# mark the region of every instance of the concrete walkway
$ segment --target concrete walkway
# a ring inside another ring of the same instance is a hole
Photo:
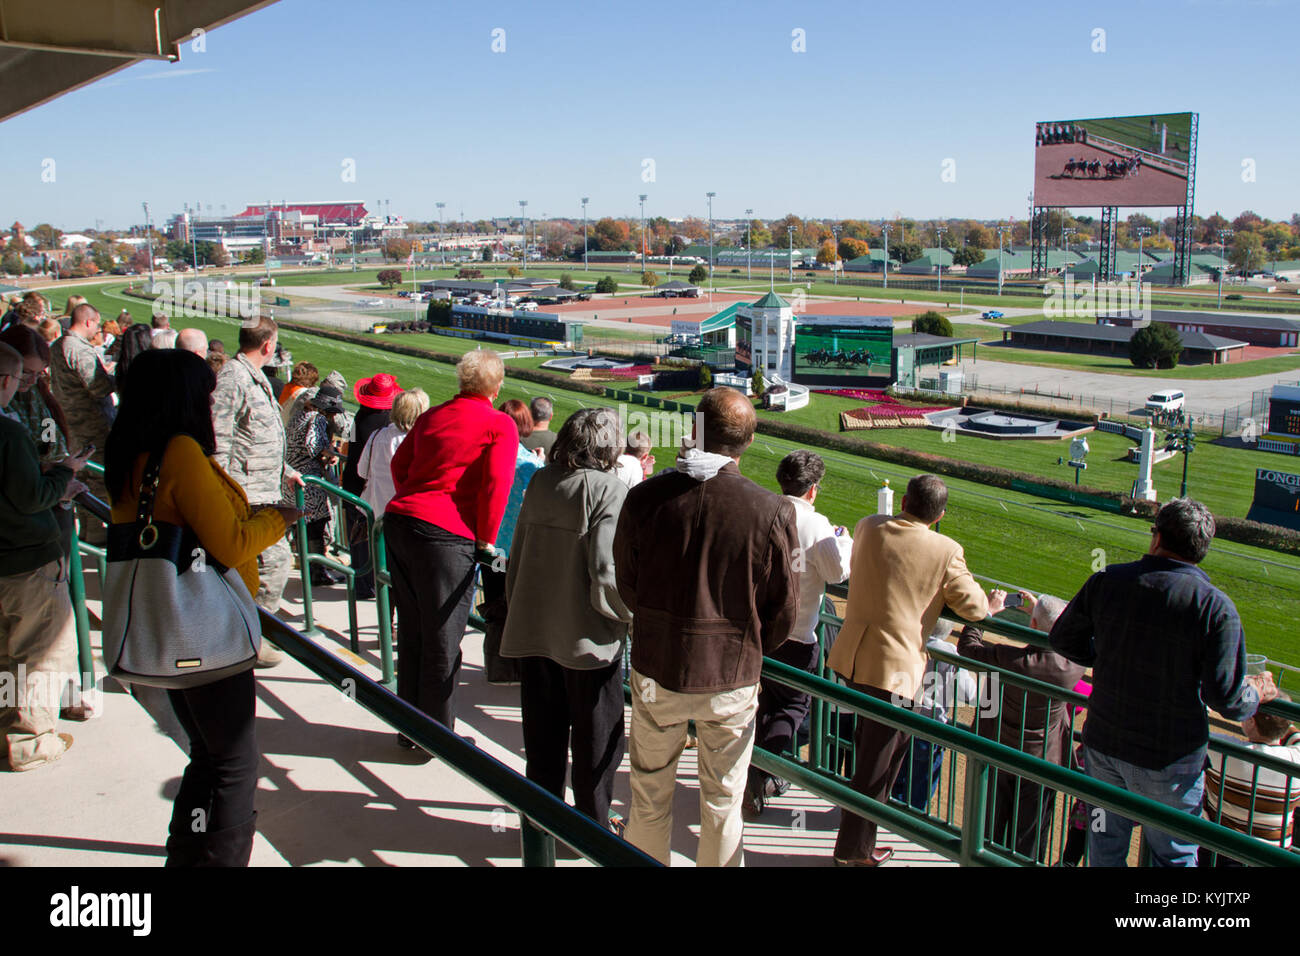
[[[519,819],[488,794],[442,764],[400,749],[390,728],[287,656],[278,668],[258,671],[257,730],[262,756],[257,802],[259,819],[253,866],[353,865],[519,866]],[[103,693],[102,717],[59,727],[75,736],[75,746],[57,763],[23,774],[3,775],[4,811],[0,821],[0,866],[161,866],[172,801],[188,758],[170,733],[181,735],[162,692],[145,692],[138,701],[103,675],[102,661],[97,660]],[[761,820],[745,826],[746,864],[752,866],[828,866],[840,811],[797,788],[773,804]],[[524,768],[518,688],[490,686],[482,680],[482,634],[471,629],[465,637],[458,732],[521,773]],[[674,865],[691,865],[699,833],[695,751],[687,750],[681,759],[675,808]],[[315,616],[326,635],[320,643],[355,664],[346,642],[347,613],[341,587],[320,591]],[[895,847],[893,866],[952,865],[945,858],[882,832],[882,844]],[[373,601],[359,608],[362,659],[378,677],[377,633]],[[286,597],[282,617],[301,627],[301,600],[295,578]],[[629,789],[625,756],[615,788],[615,807],[626,817]],[[95,571],[87,574],[88,606],[97,629],[99,604]],[[561,848],[559,865],[589,865]],[[91,634],[98,654],[98,630]]]

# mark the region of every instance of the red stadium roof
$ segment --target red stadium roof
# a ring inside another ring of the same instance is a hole
[[[300,211],[304,216],[316,216],[321,223],[336,222],[358,223],[366,214],[364,203],[354,202],[342,202],[340,203],[311,203],[271,204],[270,210]],[[243,212],[237,214],[237,217],[253,217],[262,218],[266,216],[268,205],[249,205]]]

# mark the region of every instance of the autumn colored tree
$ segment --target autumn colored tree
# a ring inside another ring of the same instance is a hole
[[[394,269],[384,269],[377,272],[377,279],[379,283],[390,289],[395,287],[402,282],[402,274],[400,270]]]
[[[411,255],[413,244],[409,239],[394,238],[385,242],[382,247],[382,252],[385,259],[392,262],[402,261]]]
[[[630,241],[631,233],[627,222],[606,217],[600,220],[595,224],[593,242],[601,251],[614,251],[631,248]]]
[[[833,265],[837,260],[837,251],[834,243],[829,238],[820,244],[816,257],[816,261],[820,264],[827,265]]]
[[[841,257],[846,260],[851,260],[867,254],[869,250],[866,240],[850,237],[840,239],[838,250]]]

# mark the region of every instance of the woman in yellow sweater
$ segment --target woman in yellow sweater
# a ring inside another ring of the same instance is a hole
[[[243,491],[211,458],[215,445],[210,405],[216,379],[206,362],[188,351],[169,349],[144,351],[134,360],[121,385],[121,403],[106,445],[106,479],[115,524],[134,524],[143,472],[150,454],[163,450],[153,513],[156,520],[192,529],[213,561],[235,569],[252,595],[258,587],[257,555],[284,535],[287,524],[298,519],[296,510],[285,505],[251,510]],[[202,686],[167,692],[171,703],[190,740],[190,759],[175,800],[167,844],[167,866],[247,866],[255,830],[254,802],[259,758],[254,733],[255,698],[253,669]]]

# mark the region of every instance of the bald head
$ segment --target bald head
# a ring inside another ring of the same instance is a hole
[[[97,328],[100,320],[100,314],[96,308],[86,302],[75,307],[71,313],[70,324],[71,329],[80,332],[92,331]]]
[[[176,342],[176,348],[191,352],[205,359],[208,351],[208,344],[206,334],[201,330],[194,328],[185,328],[179,332]]]
[[[702,450],[738,459],[749,446],[752,441],[756,426],[756,415],[749,399],[737,390],[726,387],[716,387],[707,391],[697,406],[697,413],[702,419],[702,435],[698,436]]]

